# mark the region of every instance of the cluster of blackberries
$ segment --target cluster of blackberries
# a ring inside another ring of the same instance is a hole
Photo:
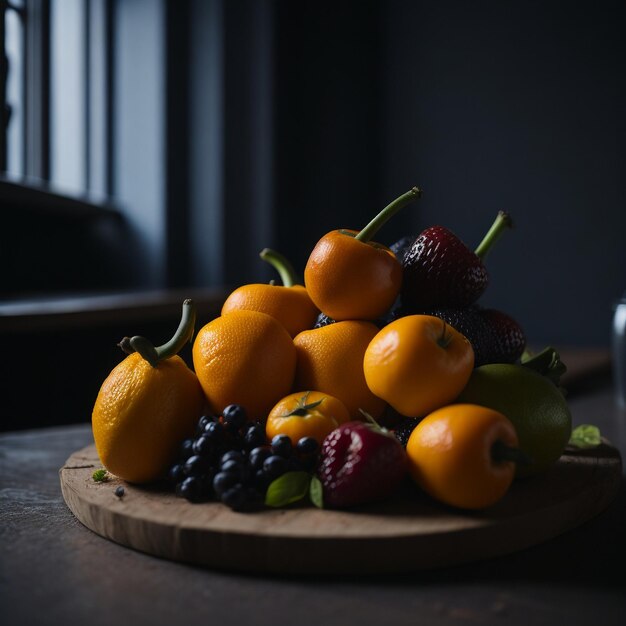
[[[405,449],[408,442],[408,440],[412,432],[422,419],[418,418],[407,417],[401,421],[395,426],[393,427],[392,431],[396,437]]]
[[[319,445],[313,437],[303,437],[294,446],[287,435],[278,435],[268,442],[265,433],[265,428],[262,423],[248,421],[245,411],[241,405],[231,404],[224,409],[221,416],[204,415],[199,421],[195,438],[183,440],[179,459],[169,470],[169,480],[174,486],[176,494],[192,502],[218,500],[234,510],[243,511],[255,510],[263,507],[267,490],[271,482],[290,471],[300,471],[315,472],[319,458]]]

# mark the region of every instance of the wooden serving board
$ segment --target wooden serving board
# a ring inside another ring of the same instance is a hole
[[[477,513],[452,509],[433,501],[407,481],[394,497],[383,503],[347,511],[319,510],[308,504],[254,513],[236,513],[219,503],[192,504],[166,491],[127,484],[115,478],[98,484],[92,480],[93,470],[102,467],[93,445],[74,453],[60,470],[62,493],[69,508],[85,526],[102,536],[123,545],[163,558],[216,568],[262,573],[321,574],[398,572],[448,566],[507,554],[543,542],[577,526],[603,511],[617,494],[621,480],[621,459],[618,451],[606,443],[594,449],[567,451],[556,465],[543,475],[516,481],[505,497],[489,510]],[[113,493],[121,483],[126,493],[120,498]]]

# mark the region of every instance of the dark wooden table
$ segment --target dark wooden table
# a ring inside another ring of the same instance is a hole
[[[304,578],[248,576],[202,569],[154,558],[112,543],[87,530],[72,515],[61,497],[58,470],[71,453],[91,442],[90,426],[86,424],[0,434],[0,623],[7,626],[63,624],[157,626],[232,625],[345,625],[518,624],[522,626],[548,624],[623,626],[626,622],[626,489],[624,483],[616,500],[604,513],[580,527],[546,543],[506,557],[443,570],[419,572],[411,575],[358,578],[329,576]],[[578,382],[570,398],[575,424],[592,423],[599,425],[606,437],[626,456],[626,413],[615,406],[610,379],[606,375]]]

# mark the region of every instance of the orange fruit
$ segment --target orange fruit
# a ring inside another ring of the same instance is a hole
[[[154,368],[136,352],[127,357],[113,369],[100,388],[92,413],[92,428],[97,451],[101,461],[108,471],[125,480],[136,483],[147,483],[162,477],[175,458],[181,440],[192,435],[205,406],[204,394],[196,376],[178,355],[162,360]]]
[[[374,418],[378,418],[386,407],[386,402],[372,393],[366,383],[363,368],[363,358],[366,348],[379,330],[373,323],[365,321],[347,320],[299,333],[294,339],[297,355],[295,388],[316,390],[334,396],[343,402],[353,419],[363,419],[359,409],[366,411]]]
[[[228,404],[239,404],[244,407],[250,420],[260,419],[264,420],[275,403],[290,392],[295,374],[296,351],[289,333],[279,322],[268,314],[256,311],[236,310],[225,314],[213,320],[200,329],[194,342],[192,352],[194,368],[213,414],[220,414]]]
[[[295,392],[280,400],[269,413],[266,425],[266,435],[270,441],[275,435],[283,434],[289,436],[294,446],[302,437],[311,437],[316,439],[320,445],[327,435],[340,425],[351,419],[350,413],[341,400],[329,394],[317,391]]]
[[[356,239],[357,231],[344,229],[330,232],[318,242],[311,253],[306,265],[304,275],[306,288],[314,304],[327,315],[336,320],[373,320],[385,314],[393,304],[400,290],[402,281],[402,266],[392,251],[381,244],[369,241],[365,242]]]
[[[314,324],[319,311],[312,302],[305,288],[299,285],[287,286],[264,284],[248,284],[235,289],[225,301],[221,311],[222,315],[237,310],[252,310],[266,313],[278,320],[286,329],[292,337],[303,330],[311,328]]]
[[[414,481],[427,493],[441,502],[461,508],[480,509],[490,506],[502,498],[509,488],[514,478],[516,464],[504,456],[502,447],[517,448],[518,440],[514,425],[504,415],[492,409],[472,404],[456,404],[439,408],[425,417],[413,430],[407,443],[406,450],[409,461],[409,473]]]
[[[363,367],[367,384],[372,392],[385,400],[403,416],[420,417],[453,401],[465,386],[471,375],[474,363],[474,353],[470,342],[460,333],[437,317],[425,315],[411,315],[397,319],[380,330],[368,346],[364,356]]]

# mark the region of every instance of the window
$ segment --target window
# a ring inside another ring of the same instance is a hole
[[[10,180],[35,184],[45,183],[50,189],[64,194],[99,202],[111,195],[111,145],[112,35],[111,24],[113,3],[106,0],[12,0],[1,5],[4,13],[0,35],[6,58],[3,74],[2,100],[7,114],[2,129],[2,170]]]
[[[11,107],[11,119],[1,127],[4,181],[0,180],[0,213],[29,204],[39,212],[29,227],[42,230],[39,241],[46,239],[42,222],[63,208],[64,220],[92,214],[102,222],[103,208],[113,207],[122,218],[104,235],[86,221],[73,240],[64,235],[50,251],[45,264],[52,264],[57,250],[72,251],[84,239],[83,249],[103,249],[102,263],[122,265],[113,284],[130,284],[139,289],[216,286],[254,280],[268,280],[274,274],[257,256],[262,247],[278,247],[299,265],[307,245],[292,236],[297,220],[293,198],[316,220],[318,204],[326,207],[330,189],[337,206],[353,206],[354,186],[328,158],[336,144],[349,145],[326,122],[326,108],[311,91],[311,82],[291,50],[298,47],[298,29],[293,30],[291,3],[251,0],[232,2],[219,0],[0,0],[1,46],[9,60],[2,74],[2,103]],[[0,235],[14,252],[31,246],[31,233],[0,223]],[[0,263],[0,297],[9,283],[42,287],[35,265],[25,281],[4,274]],[[322,159],[318,159],[318,121],[335,141]],[[326,163],[333,176],[318,175],[309,162],[315,156],[315,163]],[[74,272],[85,261],[76,251],[64,272]],[[342,105],[351,116],[362,108],[359,90],[352,106]],[[303,43],[316,57],[320,37]],[[337,199],[337,186],[345,188],[351,202]],[[359,181],[358,192],[367,200],[372,193]],[[287,146],[290,155],[276,159],[278,147]],[[334,82],[329,82],[329,102],[334,102]],[[325,196],[320,203],[313,200],[312,189]],[[326,19],[319,13],[319,29],[325,29]],[[89,246],[89,237],[98,237],[98,245]],[[343,42],[339,29],[333,27],[334,36]],[[86,279],[85,288],[101,287]],[[353,21],[352,12],[345,12],[346,23]],[[370,46],[370,38],[363,36],[363,47]],[[32,194],[33,186],[47,193]]]
[[[26,43],[25,42],[25,10],[22,2],[8,2],[3,7],[3,14],[0,23],[0,41],[3,45],[2,69],[0,83],[0,92],[2,96],[3,111],[2,124],[0,131],[0,159],[1,169],[17,179],[25,174],[24,162],[25,158],[24,150],[25,140],[24,136],[25,126],[25,71],[24,64]]]
[[[34,255],[51,225],[58,241],[45,247],[47,268],[58,266],[57,257],[65,255],[65,261],[48,284],[52,290],[81,287],[92,291],[104,287],[163,287],[163,173],[162,169],[164,125],[162,113],[165,43],[164,4],[153,0],[118,1],[109,0],[0,0],[0,50],[4,50],[0,97],[5,116],[0,131],[1,172],[0,199],[8,250],[19,256],[21,249],[32,249]],[[39,291],[43,284],[33,261],[31,272],[20,262],[15,269],[24,276],[3,276],[0,291],[23,283]],[[100,252],[91,261],[111,268],[106,281],[92,279],[104,273],[81,270],[94,249]],[[14,232],[20,240],[9,240],[7,232]],[[25,215],[34,213],[37,219],[28,221]],[[127,250],[126,258],[119,259],[122,250]]]

